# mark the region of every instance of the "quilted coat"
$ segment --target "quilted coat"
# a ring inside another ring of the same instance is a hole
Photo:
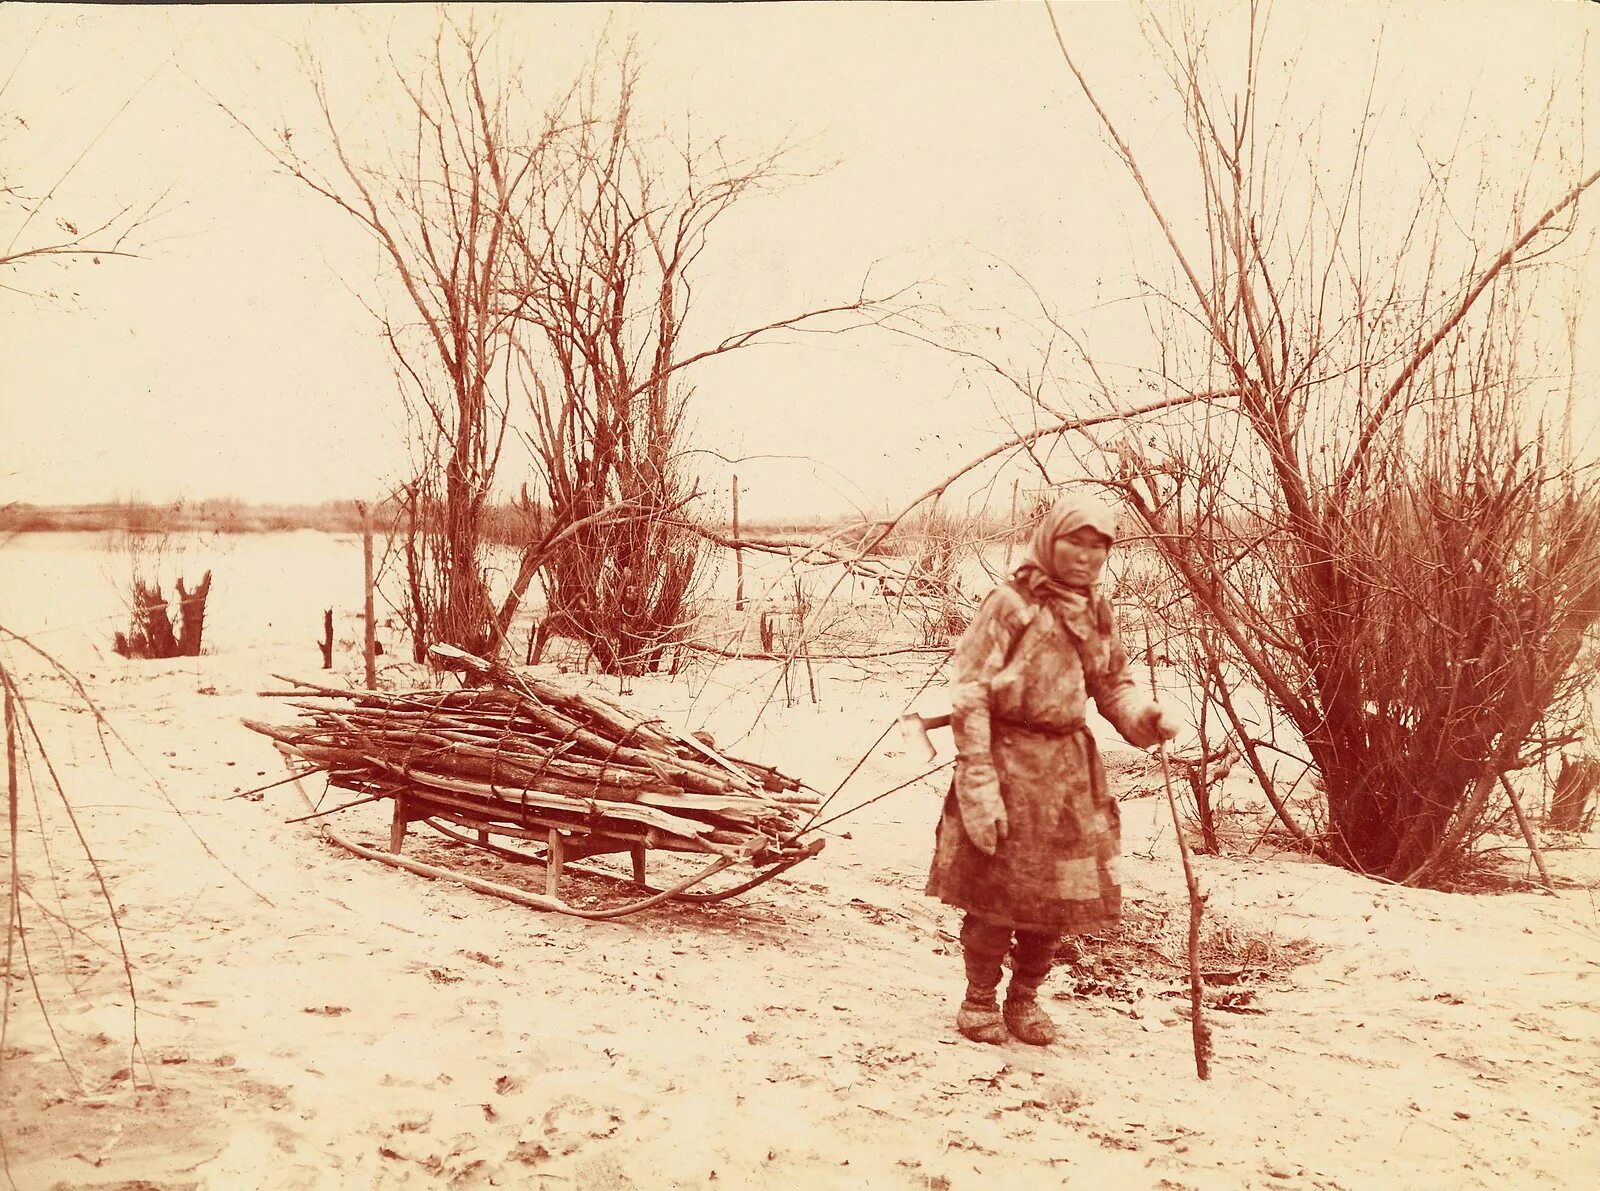
[[[1094,737],[1085,722],[1088,699],[1128,742],[1142,748],[1157,743],[1148,717],[1152,700],[1140,694],[1119,641],[1110,603],[1096,590],[1076,610],[1032,595],[1027,585],[1015,579],[996,588],[984,601],[953,655],[952,722],[958,753],[956,775],[940,817],[927,893],[982,918],[1017,929],[1069,934],[1098,932],[1117,923],[1121,909],[1119,807],[1109,793]],[[977,848],[965,833],[960,812],[961,798],[1001,798],[1009,827],[992,857]]]

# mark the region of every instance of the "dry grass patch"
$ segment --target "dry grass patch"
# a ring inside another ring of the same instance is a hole
[[[1127,900],[1117,930],[1100,935],[1068,937],[1058,950],[1052,985],[1058,996],[1097,997],[1128,1004],[1150,997],[1188,998],[1187,909],[1153,897]],[[1320,950],[1306,939],[1281,939],[1274,932],[1213,919],[1203,923],[1199,953],[1207,1006],[1235,1012],[1263,1012],[1255,1004],[1258,991],[1283,982],[1288,972],[1317,958]]]

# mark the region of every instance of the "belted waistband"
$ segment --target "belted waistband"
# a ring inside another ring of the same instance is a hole
[[[991,715],[991,725],[1028,734],[1051,738],[1065,738],[1087,730],[1086,722],[1081,720],[1059,725],[1042,724],[1035,721],[1014,719]]]

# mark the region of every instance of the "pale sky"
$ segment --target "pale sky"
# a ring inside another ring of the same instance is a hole
[[[377,257],[354,223],[285,177],[217,111],[208,93],[264,126],[305,116],[306,84],[289,46],[304,41],[347,84],[356,117],[381,130],[388,101],[369,71],[375,47],[414,45],[435,27],[430,7],[84,7],[11,3],[0,8],[4,175],[34,193],[51,188],[80,154],[50,210],[82,223],[113,206],[168,195],[144,257],[0,280],[69,291],[54,303],[0,290],[0,501],[71,502],[124,498],[305,502],[378,494],[406,469],[390,359],[353,292],[373,295]],[[689,335],[702,341],[855,291],[869,269],[888,282],[935,278],[975,322],[1005,324],[1029,314],[1007,269],[1020,270],[1113,365],[1148,366],[1125,296],[1152,259],[1152,227],[1064,69],[1041,4],[457,7],[493,21],[529,65],[522,82],[533,92],[567,81],[604,28],[640,37],[647,120],[683,121],[755,146],[798,137],[825,174],[739,210],[717,229],[700,276]],[[749,516],[899,505],[1001,435],[993,391],[948,356],[880,335],[805,339],[712,364],[695,376],[695,445],[737,456]],[[1600,51],[1582,40],[1600,17],[1600,4],[1454,1],[1397,5],[1279,3],[1271,34],[1301,61],[1285,120],[1328,116],[1320,132],[1336,144],[1381,33],[1385,68],[1374,102],[1408,131],[1407,152],[1458,137],[1489,161],[1510,161],[1552,84],[1565,117],[1560,138],[1540,148],[1549,163],[1595,149],[1596,101],[1579,87]],[[1182,206],[1178,116],[1128,4],[1061,4],[1064,31],[1107,106],[1148,151],[1152,183]],[[1590,303],[1583,308],[1587,340],[1600,340]],[[1579,262],[1586,287],[1598,279],[1592,256]],[[1225,23],[1237,5],[1204,9]]]

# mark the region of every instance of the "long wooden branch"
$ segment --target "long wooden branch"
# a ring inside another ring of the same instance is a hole
[[[1326,851],[1292,816],[1284,799],[1278,793],[1274,782],[1261,761],[1257,744],[1247,731],[1221,675],[1220,668],[1212,662],[1220,703],[1238,739],[1244,757],[1276,816],[1296,840],[1320,856]]]
[[[1188,393],[1100,415],[1061,420],[1013,437],[972,459],[911,500],[897,513],[878,522],[879,533],[864,540],[857,556],[862,558],[884,540],[900,521],[921,505],[942,495],[959,480],[1000,455],[1045,439],[1110,423],[1126,421],[1164,410],[1236,397],[1237,389],[1230,388],[1194,394]]]
[[[851,550],[830,545],[830,539],[838,536],[838,530],[819,542],[798,541],[780,538],[744,535],[737,538],[722,534],[702,524],[679,520],[672,524],[707,541],[731,550],[749,550],[793,559],[800,562],[810,562],[815,555],[821,564],[836,563],[845,565],[862,561],[861,557]],[[875,524],[869,521],[862,524]]]
[[[1189,925],[1187,939],[1187,953],[1189,966],[1192,1046],[1197,1075],[1202,1082],[1209,1079],[1212,1048],[1210,1033],[1204,1017],[1203,984],[1199,964],[1199,934],[1207,897],[1200,889],[1173,788],[1167,742],[1163,738],[1157,745],[1166,796],[1174,828],[1189,905]],[[1145,630],[1146,657],[1152,701],[1158,698],[1154,658],[1149,630],[1147,624]]]
[[[1515,238],[1477,279],[1451,313],[1420,346],[1389,385],[1363,428],[1351,456],[1342,469],[1334,488],[1336,504],[1342,505],[1343,499],[1375,437],[1400,394],[1449,333],[1464,319],[1490,284],[1515,261],[1524,248],[1600,179],[1600,167],[1579,181],[1520,235]]]
[[[819,599],[812,613],[813,619],[826,608],[847,575],[850,564],[862,562],[892,532],[895,527],[921,505],[936,499],[962,478],[1002,455],[1042,440],[1115,422],[1125,422],[1160,411],[1236,397],[1236,390],[1225,389],[1198,393],[1187,393],[1100,415],[1060,420],[1007,439],[947,475],[932,487],[917,495],[897,512],[871,523],[876,526],[876,532],[864,536],[854,552],[832,559],[844,565],[846,571]],[[803,636],[795,641],[788,652],[774,659],[792,663],[809,651]],[[948,653],[941,647],[927,652]]]
[[[1069,52],[1052,3],[1047,1],[1046,10],[1061,56],[1106,133],[1111,139],[1123,164],[1138,187],[1148,209],[1157,222],[1169,247],[1183,272],[1206,320],[1208,332],[1219,351],[1224,355],[1228,369],[1241,391],[1247,392],[1253,386],[1247,371],[1235,352],[1222,320],[1182,247],[1163,209],[1148,186],[1136,156],[1098,100],[1093,90]]]
[[[810,661],[860,661],[907,655],[940,656],[950,653],[948,646],[905,646],[894,648],[864,652],[842,653],[818,653],[807,649],[805,655]],[[680,648],[736,660],[793,661],[795,657],[786,653],[740,650],[692,640],[678,642]]]
[[[1530,850],[1530,854],[1537,868],[1543,887],[1551,894],[1555,894],[1555,886],[1547,867],[1543,855],[1526,817],[1519,797],[1504,774],[1500,774],[1499,781],[1509,801],[1521,833]]]
[[[668,368],[655,372],[629,392],[628,398],[637,396],[663,379],[705,360],[756,344],[765,336],[777,331],[803,329],[805,324],[838,314],[869,314],[895,299],[903,290],[879,299],[860,298],[853,302],[841,303],[796,314],[727,336],[714,346],[691,354],[675,362]],[[885,315],[869,320],[868,325],[875,325],[882,322]]]

